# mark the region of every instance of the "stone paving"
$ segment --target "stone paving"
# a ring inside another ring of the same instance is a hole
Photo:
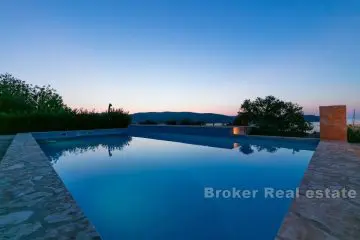
[[[5,153],[13,138],[13,136],[11,135],[0,135],[0,161],[1,161]]]
[[[45,155],[31,134],[17,134],[0,164],[0,239],[101,239],[93,226],[84,215],[52,167],[49,160]]]
[[[310,162],[307,170],[300,186],[300,197],[295,199],[278,232],[277,240],[294,240],[333,239],[360,240],[360,145],[351,144],[343,142],[322,141],[319,144]],[[325,190],[326,188],[339,189],[343,188],[356,190],[356,198],[305,198],[305,190]]]

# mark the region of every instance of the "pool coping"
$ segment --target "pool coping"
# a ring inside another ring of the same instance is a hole
[[[33,137],[31,133],[20,133],[15,136],[0,164],[0,239],[7,239],[101,239],[95,228],[82,211],[52,166],[49,160]]]
[[[299,188],[299,197],[294,199],[279,229],[276,240],[311,239],[338,239],[357,240],[360,236],[360,144],[351,144],[346,142],[334,141],[320,141],[310,161]],[[333,189],[339,189],[343,188],[356,190],[356,198],[307,198],[305,195],[307,190],[320,190],[324,191],[328,188]]]

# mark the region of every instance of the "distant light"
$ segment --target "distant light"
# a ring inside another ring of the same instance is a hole
[[[233,127],[233,135],[243,135],[243,132],[241,127]]]

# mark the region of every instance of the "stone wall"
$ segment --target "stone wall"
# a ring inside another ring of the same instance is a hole
[[[346,107],[345,105],[342,105],[338,106],[320,106],[320,139],[323,140],[332,140],[347,141],[347,132],[346,111]]]

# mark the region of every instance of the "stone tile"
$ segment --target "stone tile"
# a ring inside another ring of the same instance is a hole
[[[360,146],[336,141],[322,141],[319,144],[310,162],[307,170],[300,186],[300,197],[294,200],[280,228],[276,239],[283,240],[292,240],[299,239],[303,240],[324,239],[337,239],[356,240],[360,239],[360,158],[357,152]],[[326,188],[337,189],[345,188],[355,190],[357,194],[355,198],[317,198],[306,198],[304,193],[308,190],[325,190]]]
[[[28,236],[34,233],[43,227],[42,226],[39,222],[35,222],[37,223],[31,223],[19,224],[9,229],[4,233],[5,237],[6,238],[15,239],[28,238]]]
[[[93,226],[86,217],[76,203],[51,165],[49,160],[34,139],[31,134],[17,134],[14,138],[0,164],[0,239],[101,239]]]
[[[0,218],[0,226],[11,224],[16,224],[21,223],[27,220],[33,213],[32,211],[22,211],[18,212],[13,212],[5,215],[1,215]]]

